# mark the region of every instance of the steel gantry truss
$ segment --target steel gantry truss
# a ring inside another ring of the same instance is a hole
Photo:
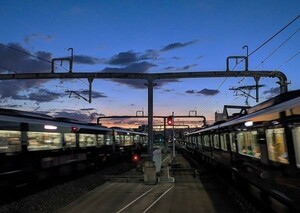
[[[91,102],[92,83],[94,79],[139,79],[147,81],[148,91],[148,155],[152,157],[153,143],[153,89],[155,81],[161,79],[193,78],[215,78],[238,77],[253,77],[257,83],[261,77],[278,78],[278,82],[280,86],[280,92],[283,93],[287,92],[287,78],[285,74],[279,71],[248,71],[248,63],[246,63],[245,71],[229,71],[228,59],[227,61],[227,71],[212,71],[190,72],[162,73],[123,73],[91,72],[72,72],[71,68],[70,71],[66,73],[55,73],[53,69],[48,73],[26,73],[4,74],[0,74],[0,80],[14,80],[37,79],[88,79],[89,83],[89,102]],[[239,57],[234,55],[233,57],[229,57],[229,59]]]

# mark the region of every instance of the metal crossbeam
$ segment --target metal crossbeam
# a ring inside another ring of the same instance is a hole
[[[259,77],[265,77],[278,78],[278,82],[280,86],[280,92],[283,93],[287,92],[287,78],[285,74],[279,71],[248,71],[246,68],[245,71],[230,71],[227,69],[227,71],[212,71],[190,72],[166,73],[117,73],[95,72],[73,72],[71,71],[67,73],[54,73],[54,70],[50,73],[27,73],[5,74],[0,74],[0,80],[37,79],[70,79],[87,78],[90,83],[90,98],[91,96],[91,82],[95,79],[143,79],[147,81],[148,91],[148,154],[152,156],[153,142],[153,88],[155,80],[164,79],[189,78],[197,78],[238,77],[253,77],[258,82]],[[152,160],[152,157],[149,157],[149,160]],[[228,60],[227,62],[227,66],[228,68]]]

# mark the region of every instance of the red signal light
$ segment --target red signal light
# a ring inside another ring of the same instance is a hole
[[[134,154],[132,157],[132,161],[139,161],[140,160],[140,156],[138,154]]]
[[[174,121],[173,123],[173,116],[168,116],[167,119],[167,124],[169,125],[173,125]]]

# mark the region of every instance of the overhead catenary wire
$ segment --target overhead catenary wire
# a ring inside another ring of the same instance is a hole
[[[283,31],[294,22],[299,18],[300,18],[300,15],[299,15],[296,17],[281,29],[271,37],[258,47],[248,55],[248,57],[252,55],[261,48],[269,42]]]
[[[300,29],[299,27],[296,31],[283,42],[273,51],[259,64],[256,68],[262,64],[268,59],[278,50],[289,40],[298,32],[300,31]]]
[[[28,52],[21,50],[17,48],[11,47],[13,46],[6,45],[2,43],[0,43],[2,45],[10,49],[20,52],[24,54],[26,54],[33,57],[45,62],[50,63],[52,62],[48,60],[32,54]]]
[[[267,40],[264,42],[254,50],[251,53],[247,54],[247,56],[248,58],[256,52],[273,39],[283,31],[294,22],[299,18],[300,18],[300,15],[299,15],[292,20],[286,25],[277,32]],[[289,37],[281,46],[271,53],[272,54],[265,59],[266,60],[283,45],[294,35],[300,30],[300,27],[296,32]],[[227,80],[227,76],[222,82],[218,88],[217,91],[218,91],[225,82]],[[208,105],[206,104],[212,99],[212,95],[205,103],[204,105]],[[231,70],[234,70],[237,65],[243,61],[245,60],[243,59],[235,65],[235,67]],[[243,79],[238,82],[241,83],[244,79],[243,77]]]
[[[275,71],[282,67],[283,65],[283,64],[287,64],[289,62],[299,54],[300,54],[300,51],[298,52],[291,57],[286,60],[286,61],[275,69]]]
[[[26,51],[21,50],[17,48],[4,44],[0,42],[0,45],[5,46],[7,48],[11,49],[15,51],[17,51],[21,53],[25,54],[38,59],[44,62],[51,63],[49,64],[53,63],[51,61],[38,56],[32,54]],[[64,67],[61,65],[63,64],[59,65],[55,63],[56,66],[59,66],[63,68],[64,70],[69,71]],[[4,69],[6,69],[10,71],[11,71],[13,70],[6,68]],[[17,73],[18,72],[14,71],[13,72]],[[5,67],[1,67],[3,68]]]

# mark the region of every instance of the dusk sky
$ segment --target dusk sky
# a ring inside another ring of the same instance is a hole
[[[177,0],[73,0],[51,0],[47,1],[33,0],[0,0],[1,25],[0,40],[0,74],[50,72],[52,58],[70,57],[69,47],[74,49],[73,72],[105,72],[148,73],[220,71],[226,71],[226,57],[231,56],[246,56],[246,49],[242,47],[247,44],[250,54],[289,23],[300,15],[300,0]],[[75,91],[83,97],[88,98],[88,79],[74,79],[72,80],[18,80],[0,81],[0,107],[38,112],[60,117],[68,117],[90,121],[100,116],[127,115],[136,115],[136,111],[143,110],[147,116],[147,88],[144,81],[108,79],[104,80],[98,79],[93,80],[93,93],[92,104],[66,91]],[[158,81],[154,91],[154,115],[169,115],[173,112],[177,115],[188,115],[190,110],[196,110],[198,115],[204,115],[209,120],[213,120],[215,111],[222,112],[224,104],[237,105],[245,105],[246,98],[228,89],[235,87],[255,85],[254,78],[175,79]],[[300,90],[300,17],[249,57],[249,70],[283,71],[290,82],[288,90]],[[260,88],[260,102],[279,94],[279,88],[276,78],[262,78],[258,83],[265,86]],[[55,72],[68,72],[68,64],[56,62]],[[244,64],[231,62],[230,69],[235,71],[244,70]],[[248,99],[250,106],[257,104],[253,98]],[[134,120],[124,122],[134,123],[138,121]],[[250,94],[255,97],[254,89]]]

